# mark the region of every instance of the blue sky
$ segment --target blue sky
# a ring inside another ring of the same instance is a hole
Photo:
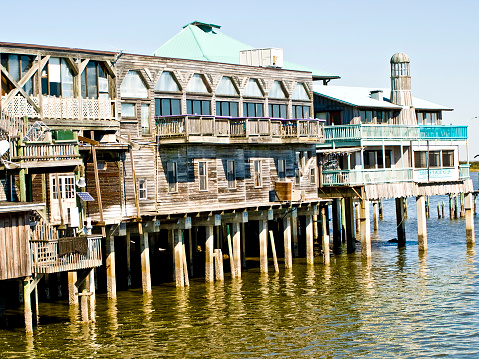
[[[333,81],[333,85],[389,87],[389,59],[395,52],[404,52],[410,56],[413,95],[453,108],[453,112],[445,113],[444,124],[469,125],[470,158],[479,153],[479,140],[475,140],[479,128],[479,105],[478,92],[479,76],[479,27],[477,23],[479,4],[478,0],[434,1],[425,0],[381,1],[360,0],[312,1],[258,1],[245,0],[236,2],[218,1],[156,1],[150,0],[118,1],[86,0],[76,2],[45,0],[41,2],[29,0],[18,1],[2,1],[0,9],[2,15],[0,41],[38,44],[115,51],[122,49],[130,53],[150,54],[181,30],[182,26],[195,20],[221,25],[223,33],[255,47],[283,47],[285,59],[339,75],[342,79]]]

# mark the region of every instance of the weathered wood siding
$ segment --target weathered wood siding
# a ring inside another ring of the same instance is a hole
[[[29,243],[30,232],[29,219],[29,212],[17,212],[13,213],[0,214],[0,280],[23,277],[31,275],[31,263]]]
[[[315,159],[315,151],[314,146],[234,146],[186,145],[184,146],[163,146],[159,148],[158,159],[158,212],[162,214],[240,208],[261,205],[268,205],[270,201],[270,191],[275,190],[275,183],[278,179],[278,160],[286,160],[286,179],[293,182],[293,189],[304,191],[305,200],[316,200],[318,196],[316,183],[310,183],[310,168],[316,167],[316,160],[311,161],[307,168],[303,169],[299,185],[295,183],[296,151],[310,151]],[[173,193],[168,193],[167,168],[167,162],[177,162],[178,191]],[[198,170],[200,161],[207,162],[208,184],[208,191],[200,191],[200,183]],[[235,168],[236,188],[228,189],[227,173],[227,160],[235,160]],[[261,160],[262,176],[262,186],[256,188],[254,180],[254,160]]]

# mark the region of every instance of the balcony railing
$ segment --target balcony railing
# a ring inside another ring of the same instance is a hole
[[[30,118],[53,119],[65,119],[74,120],[78,119],[85,120],[114,120],[115,116],[113,106],[115,101],[107,99],[71,98],[66,98],[51,96],[29,96],[36,105],[41,108],[41,114],[21,95],[16,95],[3,109],[7,114],[13,117],[22,117],[26,116]],[[6,96],[1,99],[5,101]]]
[[[412,181],[413,177],[413,168],[388,168],[386,169],[376,169],[354,170],[322,170],[322,186],[352,186],[370,184],[391,183]]]
[[[34,240],[30,241],[30,246],[32,258],[32,273],[53,273],[76,270],[101,266],[102,262],[101,249],[101,236],[80,237],[62,238],[50,240]]]
[[[191,140],[196,136],[209,137],[223,137],[232,139],[265,138],[296,139],[300,141],[313,141],[319,143],[324,141],[324,135],[323,126],[320,121],[311,119],[283,119],[261,118],[239,118],[223,117],[182,115],[176,116],[156,117],[157,129],[157,134],[160,139],[176,137],[181,137]]]
[[[24,142],[19,145],[17,141],[12,141],[10,145],[10,160],[13,162],[22,162],[26,164],[22,167],[27,167],[34,162],[37,164],[40,163],[54,162],[61,166],[64,161],[75,160],[80,160],[80,156],[77,149],[78,142],[74,140],[72,141],[58,141],[53,143],[47,141],[43,142]]]
[[[392,140],[467,140],[467,126],[429,126],[385,125],[361,124],[351,124],[353,125],[329,126],[325,126],[325,138],[326,142],[331,141],[346,141],[371,140]]]

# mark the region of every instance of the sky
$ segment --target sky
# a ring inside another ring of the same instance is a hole
[[[479,0],[432,1],[426,0],[379,1],[359,0],[309,1],[278,1],[245,0],[234,2],[212,0],[204,1],[118,0],[114,1],[86,0],[79,2],[45,0],[41,1],[23,0],[20,7],[17,1],[0,0],[0,41],[126,52],[149,55],[181,30],[183,26],[193,21],[198,21],[220,25],[221,32],[256,48],[275,47],[282,48],[286,60],[339,75],[341,79],[331,81],[331,85],[357,86],[389,88],[390,57],[397,52],[404,52],[410,57],[413,96],[451,107],[454,111],[445,113],[442,123],[468,126],[470,160],[479,152],[479,90],[479,27],[477,23]],[[466,159],[465,148],[461,148],[460,159]]]

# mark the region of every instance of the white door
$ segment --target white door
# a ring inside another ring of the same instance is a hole
[[[50,174],[51,212],[52,222],[65,224],[70,223],[69,212],[70,214],[69,208],[76,207],[76,200],[75,179],[74,175],[58,175],[59,188],[57,188],[56,178],[55,174]],[[58,194],[60,194],[60,199],[58,198]]]

